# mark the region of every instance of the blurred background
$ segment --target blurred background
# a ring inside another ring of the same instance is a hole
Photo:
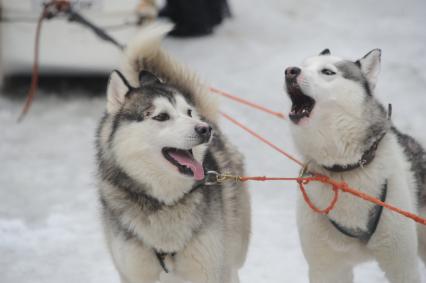
[[[42,10],[42,0],[3,0],[0,4],[0,79],[2,87],[0,97],[0,282],[10,283],[37,282],[119,282],[106,248],[99,221],[99,206],[96,195],[94,133],[105,106],[105,89],[109,72],[119,65],[121,50],[114,45],[101,39],[81,24],[68,22],[63,15],[44,22],[40,42],[40,86],[29,113],[21,123],[16,123],[31,81],[30,75],[34,57],[34,42],[37,20]],[[278,111],[288,112],[290,103],[283,91],[283,76],[285,67],[300,64],[304,58],[318,53],[325,48],[330,48],[333,54],[355,60],[374,48],[382,48],[382,69],[377,88],[377,95],[382,103],[393,103],[393,120],[397,127],[415,137],[426,147],[426,28],[426,0],[353,1],[275,0],[262,1],[244,0],[217,1],[217,6],[199,7],[182,18],[175,14],[178,1],[100,0],[73,1],[73,8],[124,45],[146,21],[155,21],[157,16],[176,22],[176,28],[164,43],[164,47],[174,56],[193,69],[210,85],[262,104]],[[242,283],[275,282],[307,282],[307,265],[302,255],[295,223],[295,201],[298,191],[294,183],[251,183],[250,187],[253,210],[253,235],[247,262],[240,273]],[[296,176],[298,167],[226,121],[220,121],[224,131],[246,156],[248,175]],[[221,108],[290,152],[296,153],[289,134],[288,123],[226,100],[221,100]],[[387,282],[376,263],[366,263],[356,268],[355,282]],[[420,263],[424,282],[426,282],[426,268]]]

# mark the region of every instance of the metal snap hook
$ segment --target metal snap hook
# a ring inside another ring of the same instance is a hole
[[[219,183],[219,178],[220,174],[218,172],[211,170],[209,171],[207,171],[207,173],[205,177],[205,181],[204,184],[208,186],[213,185],[217,185],[215,184]]]

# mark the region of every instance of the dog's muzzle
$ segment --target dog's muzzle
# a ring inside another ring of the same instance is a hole
[[[287,67],[285,71],[285,78],[287,82],[296,80],[296,78],[300,75],[301,71],[301,69],[297,67]]]
[[[210,139],[212,134],[212,127],[209,125],[205,123],[201,124],[199,124],[195,126],[195,131],[200,139],[201,139],[202,143],[206,143],[209,142]]]
[[[291,121],[296,124],[305,117],[309,118],[315,104],[315,100],[311,97],[303,93],[303,92],[298,82],[298,78],[303,70],[297,67],[288,67],[285,71],[285,79],[287,92],[292,102],[292,106],[289,115]]]

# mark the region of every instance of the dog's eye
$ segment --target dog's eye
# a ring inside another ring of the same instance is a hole
[[[322,68],[321,73],[324,74],[328,76],[334,75],[337,74],[333,71],[329,69],[325,69],[327,68],[323,69]]]
[[[187,115],[190,117],[192,117],[192,110],[190,109],[187,110]]]
[[[153,119],[161,122],[165,121],[170,119],[170,118],[169,114],[165,113],[161,113],[157,115],[158,116],[153,117]]]

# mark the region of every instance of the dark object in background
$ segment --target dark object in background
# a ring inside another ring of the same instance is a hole
[[[109,75],[107,72],[103,73],[98,73],[66,74],[44,73],[40,75],[37,95],[44,96],[57,96],[63,98],[68,98],[95,96],[105,96],[105,87],[108,82]],[[17,99],[21,101],[23,99],[27,96],[28,86],[31,81],[31,75],[27,73],[18,73],[16,74],[6,76],[0,96],[5,96],[11,99]]]
[[[226,0],[167,0],[166,6],[160,11],[159,16],[170,18],[175,25],[174,30],[170,32],[170,36],[183,37],[201,36],[210,34],[213,32],[213,28],[222,22],[226,17],[230,17],[230,10]]]

